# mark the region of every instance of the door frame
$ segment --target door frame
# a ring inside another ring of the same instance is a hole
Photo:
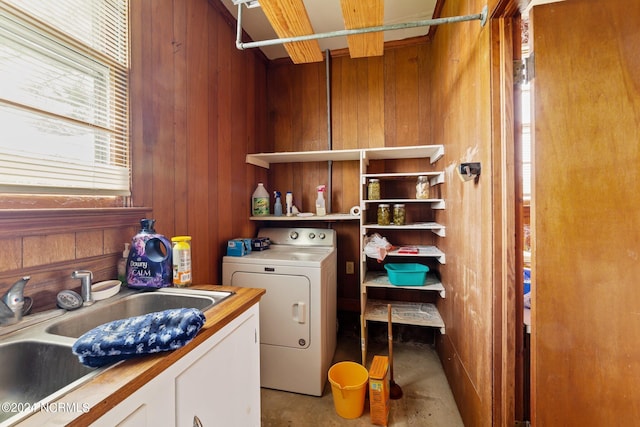
[[[523,255],[523,205],[521,159],[521,139],[516,131],[520,115],[519,101],[520,97],[518,89],[514,87],[513,60],[520,57],[521,47],[521,10],[525,7],[516,0],[499,0],[490,17],[490,40],[492,142],[493,222],[493,260],[494,294],[493,329],[494,333],[492,353],[493,386],[492,425],[511,425],[525,418],[524,362],[523,293],[523,276],[521,272],[524,266]]]

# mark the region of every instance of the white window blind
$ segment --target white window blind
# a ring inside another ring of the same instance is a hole
[[[128,0],[0,0],[0,192],[39,194],[130,195],[128,79]]]

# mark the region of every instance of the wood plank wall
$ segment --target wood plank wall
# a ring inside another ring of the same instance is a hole
[[[126,242],[138,231],[140,218],[149,216],[157,219],[156,230],[168,236],[187,234],[194,236],[192,245],[194,281],[198,283],[221,283],[221,258],[226,252],[226,240],[240,236],[254,236],[255,226],[249,220],[251,194],[258,180],[266,179],[266,172],[245,164],[245,153],[263,151],[266,138],[266,60],[256,51],[238,51],[235,47],[235,23],[219,0],[132,0],[131,5],[131,101],[133,190],[132,205],[142,208],[114,208],[103,201],[65,200],[56,204],[67,208],[44,211],[27,211],[33,201],[21,199],[8,204],[4,197],[0,204],[10,210],[0,211],[0,294],[22,275],[32,275],[24,293],[34,298],[34,310],[55,308],[55,295],[62,289],[79,289],[79,281],[69,279],[74,269],[91,269],[96,281],[115,278],[117,261]]]
[[[439,306],[447,328],[447,334],[439,337],[439,353],[466,426],[492,424],[492,347],[488,345],[493,337],[492,326],[494,286],[492,248],[492,171],[489,45],[489,26],[482,27],[477,21],[440,26],[434,36],[429,54],[432,92],[431,105],[432,143],[445,144],[446,185],[442,187],[448,208],[443,212],[448,235],[442,242],[444,251],[447,255],[447,265],[443,272],[443,279],[448,297]],[[465,15],[480,12],[485,3],[475,0],[467,2],[445,2],[441,16]],[[478,183],[460,181],[455,170],[459,163],[473,161],[482,163],[482,174]]]
[[[386,49],[383,57],[353,60],[343,55],[331,59],[331,114],[332,144],[334,149],[432,144],[445,144],[445,156],[441,167],[446,168],[446,184],[442,186],[442,195],[447,201],[447,209],[436,214],[447,227],[447,237],[437,242],[447,254],[447,264],[440,268],[447,291],[447,299],[438,301],[448,332],[437,341],[441,357],[466,425],[490,425],[492,418],[492,348],[486,344],[492,337],[493,289],[492,265],[491,120],[489,78],[489,35],[477,21],[438,27],[434,41]],[[271,126],[269,136],[273,150],[292,151],[323,148],[324,141],[314,140],[325,125],[323,113],[326,107],[310,94],[323,97],[324,64],[301,67],[275,62],[268,70],[268,98]],[[338,292],[342,308],[358,307],[351,299],[358,296],[358,278],[344,275],[343,261],[358,259],[358,225],[339,224]],[[326,175],[326,165],[288,165],[270,169],[269,177],[280,188],[294,181],[294,193],[302,192],[302,205],[312,209],[313,189]],[[334,190],[332,201],[338,212],[357,202],[357,185],[357,165],[342,164],[333,170]],[[466,161],[481,161],[484,172],[479,184],[461,182],[455,174],[456,165]],[[442,16],[478,13],[484,4],[474,1],[469,4],[445,3]],[[318,122],[311,121],[304,108],[315,108]],[[283,122],[284,118],[299,117],[300,113],[304,119]],[[425,242],[432,243],[433,237],[424,235]],[[402,167],[413,167],[403,160]]]
[[[247,153],[265,151],[266,131],[266,63],[258,51],[240,51],[235,48],[235,24],[220,1],[188,0],[138,0],[131,3],[132,69],[131,74],[133,155],[133,205],[152,206],[157,231],[168,236],[192,235],[192,263],[195,283],[220,283],[222,257],[226,252],[226,240],[237,237],[254,237],[255,227],[250,221],[250,197],[258,180],[266,180],[266,171],[247,165],[244,158]]]
[[[273,61],[268,70],[269,147],[276,151],[293,151],[364,148],[429,144],[431,128],[429,117],[430,102],[427,54],[428,47],[425,40],[418,44],[387,50],[383,57],[351,59],[347,56],[339,55],[330,59],[329,75],[331,116],[331,141],[329,141],[326,87],[327,83],[326,63],[294,65],[287,61]],[[270,190],[293,191],[295,205],[303,211],[315,211],[315,186],[328,183],[329,170],[326,162],[292,165],[273,165],[269,171]],[[359,228],[357,220],[330,224],[338,233],[338,290],[339,308],[359,312],[359,275],[346,275],[345,264],[349,260],[359,265]],[[334,162],[331,171],[332,188],[329,194],[332,204],[332,212],[346,212],[359,202],[359,162]],[[406,170],[418,170],[426,168],[423,161],[403,161],[402,167]],[[398,165],[387,164],[373,165],[382,169]],[[327,227],[327,223],[313,223],[309,226]]]

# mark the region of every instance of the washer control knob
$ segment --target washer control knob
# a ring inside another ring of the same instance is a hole
[[[309,238],[313,240],[316,236],[312,231],[310,234],[309,232]]]
[[[292,231],[289,236],[291,239],[296,240],[298,237],[299,236],[297,232],[296,231]]]
[[[324,232],[323,234],[322,231],[318,236],[321,240],[325,239],[326,236]]]

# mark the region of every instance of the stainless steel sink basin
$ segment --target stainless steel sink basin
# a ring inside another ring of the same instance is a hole
[[[7,405],[0,410],[0,425],[12,424],[30,415],[29,406],[54,401],[76,387],[85,383],[108,367],[94,369],[82,365],[71,349],[75,340],[85,332],[101,324],[111,321],[174,308],[196,308],[204,311],[231,296],[234,292],[218,291],[204,291],[188,289],[167,288],[149,292],[141,292],[128,289],[124,290],[117,296],[107,300],[98,301],[93,305],[68,312],[57,310],[46,316],[35,316],[38,320],[25,318],[23,328],[13,329],[2,336],[0,343],[0,401]]]
[[[196,308],[204,311],[231,295],[231,292],[213,291],[205,293],[181,293],[177,290],[163,292],[159,291],[140,293],[124,297],[112,302],[105,301],[105,305],[97,305],[87,308],[83,308],[48,327],[46,331],[52,334],[77,338],[86,332],[100,325],[111,321],[169,309],[182,308]]]
[[[7,407],[10,411],[0,410],[0,423],[17,414],[15,410],[26,409],[26,405],[31,405],[68,387],[77,380],[96,371],[81,364],[76,356],[72,354],[71,346],[38,341],[19,341],[0,345],[0,403],[20,405],[15,408]]]

